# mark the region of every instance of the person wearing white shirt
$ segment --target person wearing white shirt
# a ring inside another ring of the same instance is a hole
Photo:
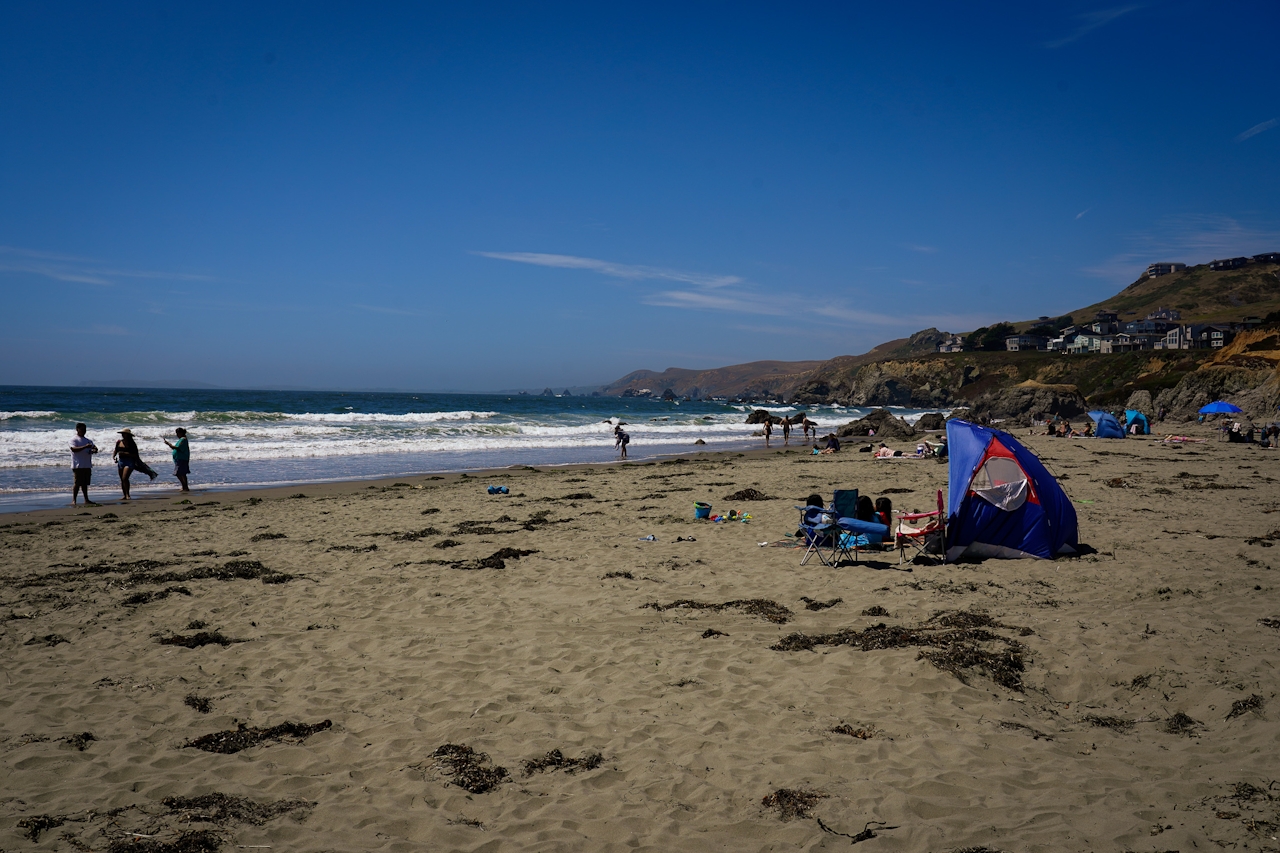
[[[74,479],[73,492],[73,506],[76,505],[79,494],[82,489],[85,499],[85,505],[90,506],[98,506],[89,498],[88,491],[92,474],[92,454],[99,452],[94,442],[86,437],[87,427],[85,423],[77,423],[75,428],[76,436],[71,440],[70,447],[72,455],[72,467]]]

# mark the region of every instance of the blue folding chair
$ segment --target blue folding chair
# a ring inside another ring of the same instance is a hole
[[[838,523],[842,517],[850,517],[854,515],[859,493],[854,490],[835,490],[830,507],[810,505],[794,507],[801,512],[800,527],[807,547],[800,565],[805,565],[810,557],[816,554],[823,565],[832,567],[838,563],[842,555],[849,556],[841,541],[844,534]]]

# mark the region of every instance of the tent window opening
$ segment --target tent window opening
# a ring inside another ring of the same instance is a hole
[[[970,487],[972,491],[990,503],[1005,511],[1014,511],[1026,502],[1030,489],[1030,483],[1025,473],[1015,460],[1004,457],[990,457],[979,469],[974,476]]]

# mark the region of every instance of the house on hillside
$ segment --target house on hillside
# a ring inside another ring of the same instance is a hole
[[[963,352],[965,344],[963,336],[949,333],[944,333],[941,340],[937,345],[937,352],[942,353]]]
[[[1120,329],[1118,319],[1118,314],[1115,312],[1101,310],[1096,313],[1094,321],[1090,324],[1089,328],[1094,334],[1101,335],[1109,335],[1117,333]]]
[[[1161,343],[1157,344],[1157,349],[1216,349],[1221,348],[1231,341],[1236,333],[1236,327],[1230,324],[1183,324],[1175,327],[1167,331]]]
[[[1011,352],[1030,351],[1042,351],[1048,349],[1048,337],[1037,335],[1022,334],[1005,337],[1006,350]]]
[[[1181,320],[1181,311],[1162,307],[1158,307],[1148,314],[1145,319],[1150,320],[1156,320],[1170,322],[1176,322]]]
[[[1157,340],[1163,340],[1163,335],[1148,333],[1121,332],[1113,337],[1109,336],[1101,341],[1099,351],[1104,354],[1149,350],[1154,349]]]
[[[1209,265],[1210,270],[1221,271],[1237,269],[1242,267],[1249,263],[1250,258],[1246,257],[1238,257],[1228,259],[1214,260]]]
[[[1142,319],[1144,320],[1129,321],[1123,324],[1122,332],[1130,333],[1153,334],[1162,335],[1174,324],[1163,320]]]
[[[1252,256],[1252,260],[1256,263],[1280,263],[1280,252],[1269,252]]]
[[[1104,343],[1113,340],[1113,335],[1104,335],[1091,331],[1085,331],[1076,335],[1074,339],[1067,347],[1066,352],[1073,354],[1101,353]]]
[[[1186,270],[1186,264],[1178,262],[1168,262],[1166,263],[1154,263],[1148,266],[1145,273],[1147,278],[1153,278]]]

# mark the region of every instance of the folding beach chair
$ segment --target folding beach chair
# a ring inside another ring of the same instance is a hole
[[[896,513],[898,520],[895,542],[900,554],[900,564],[905,561],[905,553],[908,548],[913,549],[916,554],[930,556],[941,556],[942,561],[946,563],[946,543],[945,532],[946,518],[942,490],[937,490],[937,510],[921,513]],[[936,542],[938,554],[930,554],[931,544]]]
[[[801,513],[799,529],[802,531],[807,547],[800,564],[805,565],[810,557],[816,554],[823,565],[830,567],[837,564],[842,554],[848,555],[842,547],[841,540],[843,532],[838,525],[840,518],[854,515],[859,493],[857,489],[849,490],[835,490],[831,506],[795,506]]]

